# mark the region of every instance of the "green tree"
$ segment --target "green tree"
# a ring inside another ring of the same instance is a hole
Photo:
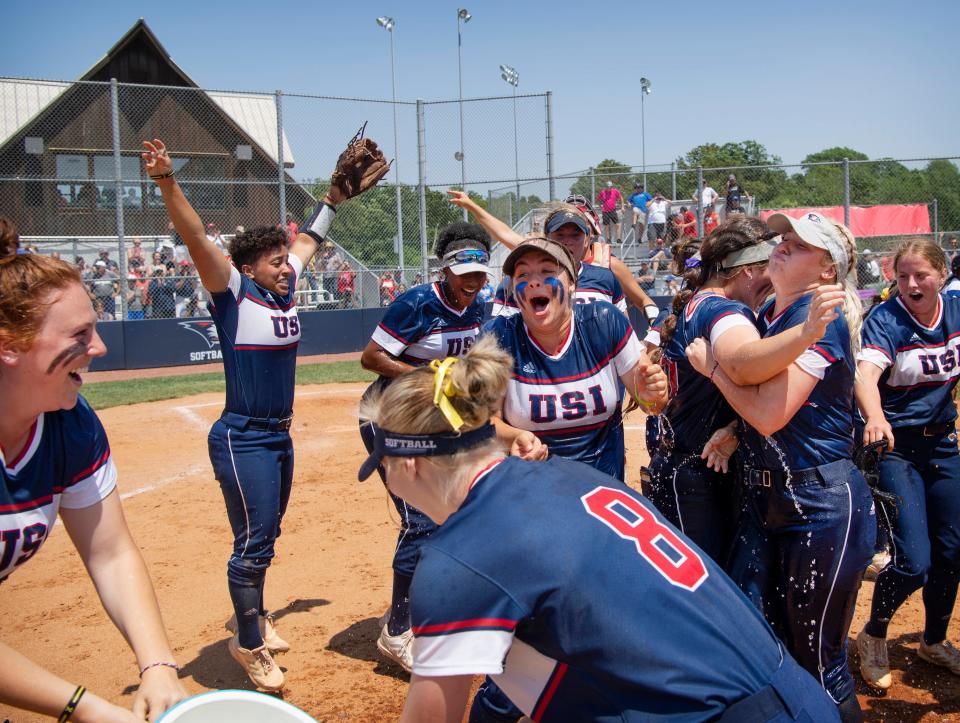
[[[696,167],[704,168],[704,182],[723,194],[730,172],[736,173],[741,184],[758,204],[770,205],[772,200],[788,193],[789,179],[784,169],[772,168],[754,168],[739,170],[734,169],[744,166],[766,166],[783,163],[780,157],[770,154],[764,145],[753,140],[721,144],[709,143],[696,146],[683,156],[677,159],[678,175],[677,197],[682,198],[692,198],[697,184]]]

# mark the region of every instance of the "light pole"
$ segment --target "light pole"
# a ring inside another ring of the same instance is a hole
[[[461,181],[462,191],[466,192],[464,148],[463,94],[462,77],[462,55],[461,51],[462,45],[461,22],[465,24],[471,20],[472,16],[466,8],[459,8],[457,12],[458,50],[459,105],[460,139],[460,150],[455,154],[455,158],[460,161],[461,167]],[[468,221],[468,213],[466,209],[463,209],[463,220]]]
[[[396,23],[392,17],[381,16],[376,19],[377,24],[387,30],[390,36],[391,79],[394,141],[394,156],[393,165],[395,181],[397,228],[398,256],[398,263],[402,278],[405,279],[404,237],[403,237],[401,192],[399,176],[399,164],[396,92],[393,33]]]
[[[514,134],[515,166],[516,196],[517,215],[518,219],[521,217],[520,202],[519,172],[518,159],[517,118],[516,92],[519,82],[519,73],[513,68],[506,65],[500,65],[501,74],[501,78],[512,86],[513,94],[513,112]],[[511,226],[513,221],[511,213]]]
[[[641,117],[642,139],[642,150],[643,178],[644,190],[646,191],[647,182],[646,171],[645,146],[645,131],[644,102],[645,96],[651,93],[651,83],[649,79],[642,76],[640,80],[641,86]]]

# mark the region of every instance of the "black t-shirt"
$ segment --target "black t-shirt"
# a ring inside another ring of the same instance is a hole
[[[728,209],[740,208],[741,204],[741,195],[746,193],[742,187],[737,182],[727,186],[726,203],[726,208]]]

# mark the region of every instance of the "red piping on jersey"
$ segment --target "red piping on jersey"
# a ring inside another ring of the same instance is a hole
[[[530,430],[537,436],[550,436],[572,434],[598,429],[608,425],[610,417],[608,417],[605,421],[599,422],[593,424],[581,426],[567,427],[558,429],[538,430]]]
[[[704,292],[694,295],[688,302],[684,310],[684,317],[686,321],[690,320],[697,307],[703,302],[709,298],[714,297],[727,298],[724,296],[715,292]]]
[[[411,342],[407,340],[383,325],[382,323],[378,324],[378,328],[382,330],[395,339],[400,342],[407,346],[411,346]]]
[[[6,465],[7,469],[12,470],[17,466],[31,448],[37,429],[37,419],[35,419],[32,425],[31,425],[27,441],[16,457],[10,464]]]
[[[426,338],[433,335],[452,332],[470,331],[479,328],[479,323],[464,327],[452,328],[441,328],[433,330],[422,336],[421,339]]]
[[[875,350],[881,352],[892,364],[894,360],[887,350],[881,347],[873,345],[864,345],[863,348],[866,349],[870,349]]]
[[[234,345],[234,350],[284,350],[298,347],[299,341],[285,345]]]
[[[815,344],[810,347],[810,349],[819,354],[831,363],[836,363],[838,360],[831,355],[822,347],[819,345]]]
[[[956,380],[956,374],[944,380],[933,380],[910,385],[898,386],[887,383],[887,387],[894,390],[901,391],[927,387],[947,386],[953,384]]]
[[[626,333],[611,353],[609,354],[591,369],[580,374],[542,380],[521,376],[516,374],[512,375],[514,379],[521,382],[539,385],[546,385],[578,380],[589,377],[595,374],[603,368],[624,348],[633,332],[632,326],[628,324],[628,328]],[[528,338],[536,345],[536,340],[528,334]],[[542,351],[542,348],[537,345]]]
[[[940,325],[943,318],[943,308],[942,297],[938,292],[937,301],[937,310],[934,316],[934,323],[929,326],[924,324],[914,315],[903,301],[899,295],[895,299],[897,302],[917,325],[928,331],[935,331]]]
[[[724,318],[731,316],[740,316],[746,319],[746,318],[741,312],[737,311],[726,311],[717,316],[710,324],[710,329],[711,333],[717,323]]]
[[[576,320],[575,322],[575,317],[571,317],[571,321],[567,336],[560,346],[560,350],[556,354],[552,354],[542,347],[530,333],[524,321],[523,324],[524,330],[528,338],[540,352],[553,359],[563,354],[569,347],[568,345],[572,337]]]
[[[68,487],[88,477],[96,471],[106,463],[110,456],[109,446],[101,457],[89,467],[74,476],[66,486]],[[54,491],[58,490],[55,486]]]
[[[472,490],[475,485],[480,481],[480,479],[490,472],[495,467],[504,461],[505,457],[499,457],[491,462],[478,472],[470,484],[467,490]]]
[[[432,287],[434,292],[443,306],[452,313],[461,318],[468,309],[469,309],[472,303],[466,306],[462,310],[458,310],[448,304],[444,298],[439,286],[439,282],[433,282]]]
[[[50,503],[53,499],[53,495],[44,495],[46,496],[20,503],[0,506],[0,513],[25,511],[42,507]],[[55,488],[56,493],[63,490]]]
[[[293,299],[291,299],[291,303],[283,306],[273,303],[269,303],[259,299],[247,292],[243,298],[248,299],[256,304],[269,309],[287,311],[294,306]]]
[[[567,663],[558,663],[555,669],[547,688],[536,707],[532,715],[533,721],[540,721],[551,701],[568,669]]]
[[[960,336],[960,330],[948,336],[944,342],[932,344],[915,344],[899,348],[895,351],[898,353],[915,349],[930,349],[943,348],[944,350],[948,342],[957,337]]]
[[[515,629],[518,621],[501,618],[479,618],[467,620],[427,625],[413,628],[414,635],[425,635],[448,632],[473,628],[497,628],[511,631]]]

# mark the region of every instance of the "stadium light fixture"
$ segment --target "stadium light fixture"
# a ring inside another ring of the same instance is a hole
[[[465,24],[471,20],[472,16],[466,8],[459,8],[457,12],[458,56],[459,105],[460,137],[460,147],[454,157],[460,162],[461,168],[461,190],[466,192],[466,183],[464,141],[463,98],[462,65],[462,40],[461,23]],[[468,221],[468,213],[466,209],[463,209],[463,220]]]
[[[406,280],[405,273],[404,242],[403,237],[401,192],[399,174],[399,161],[396,92],[394,46],[393,40],[396,23],[392,17],[382,16],[377,18],[377,24],[382,27],[390,33],[390,55],[392,102],[394,141],[394,152],[393,167],[395,179],[395,194],[397,226],[397,245],[398,263],[402,278]]]
[[[507,65],[502,64],[499,66],[501,73],[501,78],[506,82],[512,86],[513,96],[514,147],[515,155],[515,187],[517,210],[517,218],[522,216],[520,205],[519,168],[518,161],[518,145],[516,91],[519,83],[519,74],[517,70]]]
[[[640,81],[641,87],[641,124],[642,146],[643,182],[645,192],[647,184],[646,164],[645,151],[645,115],[644,102],[645,96],[650,94],[652,84],[650,80],[645,77],[641,77]]]

